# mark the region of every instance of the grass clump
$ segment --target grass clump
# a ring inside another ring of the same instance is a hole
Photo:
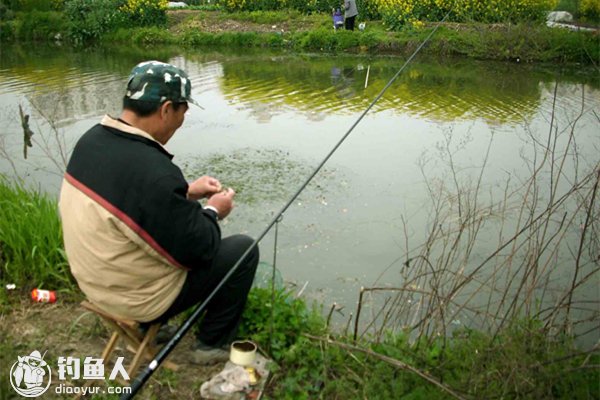
[[[15,284],[19,287],[37,287],[53,289],[64,288],[72,288],[74,285],[63,248],[62,233],[56,202],[43,193],[33,190],[29,190],[18,184],[10,184],[4,176],[0,176],[0,281]]]
[[[298,11],[294,10],[288,10],[286,11],[245,11],[223,15],[222,18],[240,21],[252,22],[258,24],[279,24],[283,22],[302,18],[302,14]]]
[[[119,29],[114,32],[109,33],[103,36],[102,40],[106,43],[131,43],[140,45],[163,44],[177,44],[180,40],[174,35],[168,31],[157,27],[145,27],[143,28]]]
[[[461,329],[449,337],[426,338],[411,340],[403,333],[391,335],[381,342],[362,341],[356,342],[344,335],[336,339],[301,336],[281,357],[269,390],[269,398],[278,399],[294,398],[393,399],[505,398],[516,399],[593,399],[600,390],[600,373],[597,367],[600,356],[597,352],[587,353],[578,352],[570,340],[554,341],[549,339],[538,321],[519,321],[495,337],[470,329]]]
[[[287,352],[294,348],[300,340],[303,333],[319,334],[324,332],[325,324],[320,311],[315,308],[309,309],[305,302],[301,299],[293,297],[292,293],[284,289],[280,289],[273,292],[269,289],[261,288],[253,288],[250,292],[239,329],[238,336],[245,338],[250,338],[255,341],[263,348],[267,350],[276,361],[284,359]]]
[[[600,392],[599,350],[579,351],[569,335],[551,335],[540,320],[532,319],[516,319],[495,334],[463,327],[445,335],[426,335],[416,338],[405,332],[387,334],[381,339],[365,337],[355,340],[348,332],[334,333],[329,329],[320,311],[308,308],[305,302],[284,288],[273,292],[265,288],[253,288],[249,295],[238,336],[253,340],[277,362],[271,369],[273,376],[266,391],[267,398],[274,399],[342,398],[347,399],[375,398],[380,399],[518,398],[523,399],[590,399]]]
[[[491,30],[485,25],[474,25],[460,28],[451,26],[442,28],[436,33],[437,37],[429,46],[429,52],[433,53],[442,51],[443,53],[459,55],[477,59],[516,60],[523,62],[575,62],[587,64],[600,62],[600,52],[595,35],[583,32],[576,34],[566,30],[534,26],[526,24],[499,26]]]

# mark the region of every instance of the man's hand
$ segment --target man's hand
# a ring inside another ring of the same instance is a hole
[[[202,177],[190,183],[188,187],[188,191],[187,195],[188,199],[193,200],[198,200],[216,194],[222,190],[221,183],[216,179],[212,177],[206,176],[202,176]]]
[[[219,219],[224,219],[230,213],[234,206],[233,199],[235,195],[235,190],[229,188],[217,193],[210,196],[207,202],[207,206],[214,207],[217,211]]]

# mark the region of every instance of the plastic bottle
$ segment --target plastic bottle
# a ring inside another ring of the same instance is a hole
[[[51,303],[55,303],[56,301],[56,295],[55,291],[46,290],[42,290],[36,288],[32,290],[31,295],[33,301],[38,302]]]

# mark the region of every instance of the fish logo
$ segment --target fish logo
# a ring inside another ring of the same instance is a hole
[[[50,368],[43,358],[39,351],[35,350],[28,356],[18,356],[18,360],[12,366],[10,372],[10,383],[15,391],[22,396],[27,397],[36,397],[42,394],[49,388],[51,381],[51,372]],[[47,379],[47,385],[43,385]]]

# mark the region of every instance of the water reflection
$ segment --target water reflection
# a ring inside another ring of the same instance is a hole
[[[532,114],[539,107],[541,91],[540,84],[541,74],[532,74],[525,70],[512,71],[513,65],[499,66],[469,62],[460,62],[450,66],[437,63],[422,63],[416,62],[389,90],[374,108],[373,112],[393,110],[400,113],[410,113],[417,116],[444,121],[481,118],[491,123],[515,122]],[[305,61],[301,59],[289,61],[283,66],[279,60],[267,60],[261,63],[229,62],[224,67],[223,91],[228,98],[249,103],[266,102],[275,114],[278,108],[293,107],[303,111],[335,113],[354,113],[362,111],[380,91],[401,65],[402,59],[375,59],[370,61],[366,68],[364,60],[348,59],[335,59],[322,57]]]
[[[4,51],[0,63],[0,93],[23,94],[36,108],[46,110],[55,122],[66,124],[77,118],[119,111],[123,84],[132,65],[143,59],[155,58],[166,60],[181,66],[190,73],[196,93],[218,91],[229,101],[250,110],[258,121],[266,122],[290,108],[303,112],[310,120],[321,120],[328,114],[353,114],[363,111],[405,61],[397,58],[307,57],[251,53],[232,56],[218,53],[193,53],[182,55],[169,49],[124,53],[122,49],[97,49],[82,51],[60,48],[26,49],[16,46]],[[424,62],[415,61],[401,76],[374,108],[372,112],[391,111],[441,121],[482,119],[492,124],[513,123],[530,117],[540,106],[541,87],[555,79],[555,75],[510,64],[480,63],[472,61]],[[598,81],[587,77],[588,84],[598,87]],[[569,76],[576,81],[578,76]]]
[[[356,94],[354,87],[354,68],[348,67],[342,68],[335,66],[331,68],[331,84],[340,99],[346,99],[353,98]]]

